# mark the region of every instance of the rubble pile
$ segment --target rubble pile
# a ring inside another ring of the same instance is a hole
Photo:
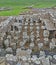
[[[25,14],[22,14],[18,16],[10,16],[5,20],[0,23],[0,54],[1,62],[0,62],[1,65],[56,65],[56,14],[55,16],[56,12],[51,12],[56,10],[52,9],[50,12],[50,9],[46,9],[48,10],[44,9],[43,10],[41,9],[36,9],[37,11],[37,13],[35,13],[35,9],[33,9],[31,13],[30,11],[30,15],[29,12]],[[2,64],[1,63],[3,63],[4,61],[4,64]],[[39,10],[39,14],[38,12]]]

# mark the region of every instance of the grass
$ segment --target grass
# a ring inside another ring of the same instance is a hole
[[[56,0],[0,0],[0,7],[11,7],[12,9],[13,10],[5,11],[0,11],[0,16],[9,16],[14,15],[12,16],[17,15],[19,15],[21,12],[26,11],[28,10],[26,9],[24,9],[24,7],[33,5],[33,7],[38,8],[43,8],[56,6]]]
[[[12,10],[6,11],[0,11],[0,16],[13,16],[11,15],[15,16],[13,15],[18,15],[22,12],[28,10],[26,9],[21,8],[24,6],[15,6],[11,8],[13,9]]]
[[[46,3],[41,2],[33,6],[36,8],[47,8],[52,7],[56,5],[56,2],[50,2],[52,3],[48,2],[44,2]]]

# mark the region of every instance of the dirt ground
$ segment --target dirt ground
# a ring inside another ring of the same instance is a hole
[[[7,16],[0,16],[0,22],[1,22],[7,19],[9,17]]]

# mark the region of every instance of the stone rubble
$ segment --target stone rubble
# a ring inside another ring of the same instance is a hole
[[[24,15],[14,16],[9,16],[7,19],[7,20],[1,22],[0,25],[0,65],[56,65],[56,13],[55,15],[56,11],[53,9],[34,9],[31,11],[26,13],[26,11]]]

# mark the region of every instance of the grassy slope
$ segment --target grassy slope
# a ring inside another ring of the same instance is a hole
[[[3,16],[8,15],[17,15],[22,12],[26,10],[24,9],[22,9],[26,6],[28,6],[35,5],[32,7],[35,7],[38,8],[36,7],[40,8],[47,7],[51,7],[56,5],[56,0],[0,0],[0,7],[12,7],[13,9],[14,10],[6,11],[0,11],[0,16],[3,15]]]

